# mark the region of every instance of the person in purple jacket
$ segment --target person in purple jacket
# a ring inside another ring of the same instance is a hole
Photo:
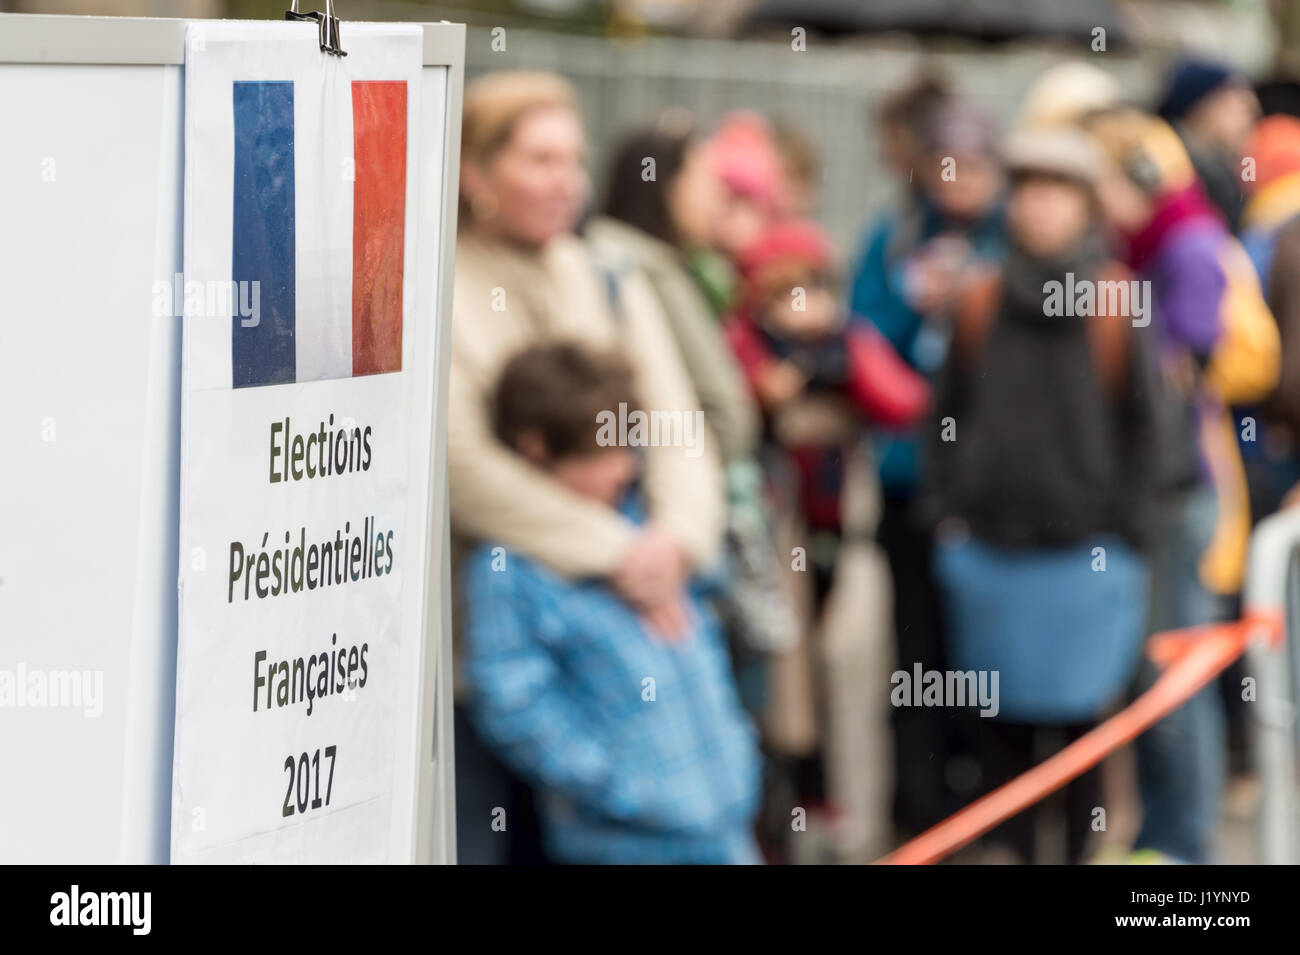
[[[1163,391],[1156,478],[1161,502],[1153,561],[1150,632],[1209,623],[1222,618],[1220,598],[1203,586],[1199,563],[1213,536],[1219,507],[1198,439],[1200,418],[1216,409],[1200,378],[1221,331],[1221,309],[1226,283],[1220,262],[1222,249],[1230,238],[1221,216],[1210,203],[1176,134],[1163,122],[1132,109],[1116,109],[1094,117],[1086,124],[1111,161],[1099,189],[1099,200],[1126,253],[1127,262],[1143,285],[1133,300],[1143,303],[1142,313],[1132,315],[1136,331],[1153,336],[1150,350],[1159,364],[1153,379]],[[1138,739],[1138,771],[1144,818],[1135,848],[1156,851],[1180,862],[1208,862],[1226,771],[1223,701],[1212,684]],[[1158,674],[1146,661],[1137,690],[1147,690]]]

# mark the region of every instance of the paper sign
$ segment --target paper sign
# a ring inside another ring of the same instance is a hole
[[[420,178],[418,133],[422,32],[418,26],[345,24],[342,58],[320,52],[315,24],[208,24],[188,27],[186,68],[184,272],[170,291],[183,314],[179,642],[171,855],[175,862],[368,862],[388,859],[397,725],[417,715],[398,712],[399,657],[415,633],[426,549],[425,532],[408,503],[427,488],[409,483],[412,455],[428,455],[429,435],[412,432],[422,400],[413,371],[434,356],[414,353],[416,209]]]

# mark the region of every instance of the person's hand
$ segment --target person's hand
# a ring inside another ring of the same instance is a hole
[[[651,524],[643,529],[624,556],[611,581],[616,591],[635,608],[649,631],[671,643],[678,641],[687,634],[691,623],[685,587],[689,568],[685,552],[672,534],[664,528]]]
[[[935,315],[951,312],[963,284],[963,274],[970,265],[972,252],[969,242],[956,236],[941,236],[933,240],[920,252],[915,255],[908,269],[909,298],[914,309],[926,315]]]
[[[951,276],[934,262],[919,261],[912,264],[909,270],[908,282],[910,291],[909,303],[915,311],[928,315],[946,310],[953,292],[953,284]]]
[[[611,580],[616,591],[639,610],[663,607],[683,592],[688,569],[686,555],[674,536],[664,528],[652,524],[644,527],[624,555]]]
[[[691,615],[685,593],[681,592],[663,603],[642,608],[640,615],[643,623],[655,636],[670,644],[679,642],[688,634],[691,623]]]
[[[778,407],[787,403],[801,393],[806,383],[806,377],[798,367],[787,361],[770,361],[760,371],[756,384],[761,403],[767,408]]]

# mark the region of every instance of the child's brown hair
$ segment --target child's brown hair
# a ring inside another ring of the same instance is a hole
[[[495,435],[505,445],[517,450],[520,437],[529,432],[538,435],[550,460],[597,451],[597,415],[605,410],[617,414],[621,403],[634,407],[631,364],[617,351],[591,349],[571,341],[529,346],[509,360],[499,375],[492,400],[492,418]]]

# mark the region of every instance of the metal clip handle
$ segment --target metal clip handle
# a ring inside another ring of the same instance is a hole
[[[318,24],[319,36],[319,44],[321,52],[339,56],[348,55],[341,47],[340,20],[334,13],[332,0],[326,0],[325,13],[316,12],[298,13],[298,0],[291,0],[291,9],[285,13],[285,20],[290,21],[314,21]]]

